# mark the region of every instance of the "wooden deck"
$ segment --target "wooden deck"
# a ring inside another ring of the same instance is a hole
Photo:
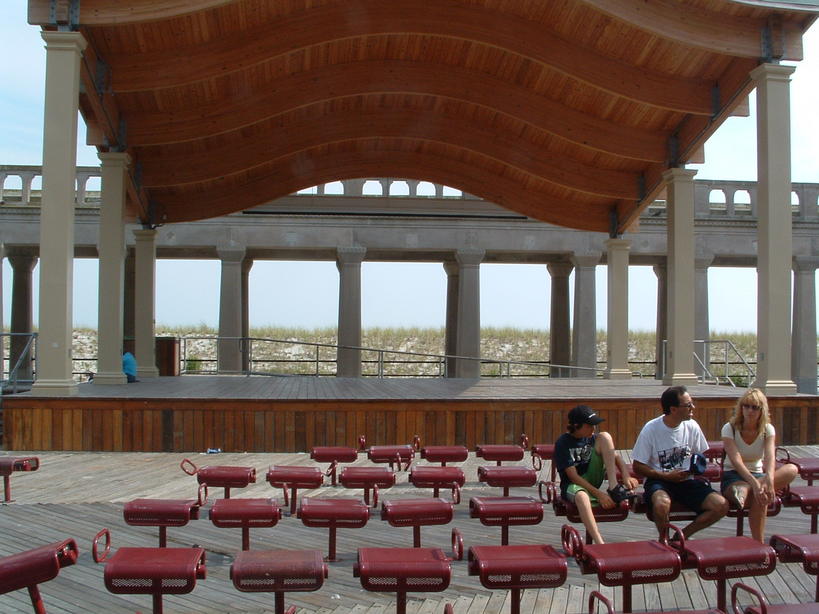
[[[63,570],[57,579],[40,586],[49,613],[126,613],[150,611],[150,596],[110,595],[103,585],[103,566],[93,564],[90,554],[92,536],[103,527],[111,528],[114,549],[123,546],[156,546],[157,529],[126,526],[122,519],[122,503],[137,497],[166,498],[193,498],[197,481],[181,471],[178,466],[185,453],[40,453],[41,469],[34,473],[16,473],[12,479],[13,503],[0,506],[0,556],[70,537],[77,539],[81,554],[78,565]],[[203,519],[193,521],[186,527],[168,529],[169,546],[202,545],[207,551],[207,579],[199,581],[193,593],[165,598],[165,613],[252,613],[273,612],[272,594],[236,592],[229,578],[229,567],[241,543],[239,530],[214,528],[204,511]],[[359,546],[411,546],[411,529],[394,529],[375,515],[363,529],[338,531],[339,562],[331,563],[329,577],[320,591],[309,593],[287,593],[286,604],[295,604],[306,614],[389,614],[395,608],[392,594],[365,592],[351,570]],[[451,585],[442,593],[410,593],[407,614],[438,614],[446,603],[454,603],[456,614],[501,614],[509,611],[509,593],[484,589],[476,577],[468,576],[466,561],[455,561]],[[562,588],[524,592],[521,614],[585,613],[589,593],[596,589],[614,598],[619,611],[621,590],[599,586],[595,576],[581,575],[575,563],[569,560],[569,578]],[[634,587],[634,611],[702,608],[715,604],[715,583],[700,580],[695,571],[688,570],[672,583]],[[463,465],[468,480],[452,525],[422,528],[422,544],[449,550],[449,534],[454,525],[462,531],[467,546],[500,543],[500,529],[487,527],[468,517],[468,497],[480,494],[500,494],[476,481],[476,467],[483,462],[472,455]],[[191,459],[199,465],[216,464],[256,466],[259,481],[246,489],[232,491],[235,497],[281,496],[263,480],[269,464],[312,464],[307,454],[233,454],[207,455],[192,453]],[[250,531],[252,549],[327,549],[327,530],[306,528],[295,518],[285,516],[275,528]],[[795,564],[779,564],[772,575],[746,580],[764,592],[771,603],[806,603],[813,599],[815,580]],[[535,526],[510,528],[510,543],[547,543],[559,548],[559,533],[562,522],[547,506],[543,522]],[[626,521],[600,525],[608,541],[648,539],[655,535],[654,525],[642,516],[631,515]],[[809,529],[809,518],[791,507],[769,521],[768,533],[806,533]],[[7,614],[32,612],[25,590],[0,596],[0,611]],[[382,499],[432,495],[407,483],[407,473],[399,473],[397,486],[382,493]],[[727,518],[700,534],[704,537],[733,535],[735,520]],[[360,496],[360,492],[328,487],[307,493],[316,496]],[[791,447],[792,454],[819,456],[819,446]],[[514,489],[512,494],[535,494],[533,489]],[[357,464],[369,463],[363,455]],[[629,450],[620,453],[629,461]],[[542,471],[548,477],[548,462]],[[220,497],[221,488],[211,494]]]
[[[298,377],[184,376],[157,378],[122,386],[79,385],[79,395],[59,398],[37,396],[30,393],[3,397],[4,446],[10,449],[167,452],[219,448],[227,452],[304,452],[316,445],[353,445],[361,433],[373,444],[408,443],[417,433],[426,445],[464,445],[472,449],[476,444],[514,442],[524,432],[536,441],[554,441],[565,429],[565,415],[574,404],[589,403],[604,417],[617,442],[630,447],[644,423],[659,413],[659,397],[666,386],[652,378],[621,381],[529,378],[464,380],[460,379],[386,379]],[[817,444],[819,396],[795,395],[768,399],[780,442],[797,445]],[[697,418],[709,438],[716,438],[741,391],[734,388],[699,385],[689,388],[697,404]]]

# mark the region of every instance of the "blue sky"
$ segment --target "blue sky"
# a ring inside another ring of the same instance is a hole
[[[26,24],[26,1],[14,0],[3,4],[5,17],[0,23],[0,55],[15,60],[0,63],[0,164],[41,164],[44,51],[38,30]],[[338,276],[333,262],[281,262],[257,261],[251,271],[250,324],[315,327],[336,325]],[[364,263],[362,268],[363,326],[444,326],[446,278],[440,264]],[[483,325],[548,329],[550,284],[545,265],[481,265],[481,315]],[[218,318],[219,262],[159,261],[157,265],[157,323],[162,324],[217,324]],[[819,130],[819,27],[814,26],[804,39],[806,61],[800,62],[792,82],[792,177],[794,182],[819,182],[819,155],[815,154]],[[699,178],[756,180],[756,158],[754,100],[751,96],[752,117],[730,119],[706,145],[706,165],[690,165],[698,170]],[[713,268],[708,272],[711,328],[722,331],[754,331],[756,327],[756,270]],[[656,316],[654,301],[645,301],[646,296],[656,296],[656,280],[650,267],[630,267],[630,328],[653,329]],[[97,260],[75,260],[74,324],[95,327],[97,314]],[[598,267],[598,326],[605,327],[605,267]],[[98,165],[94,150],[84,146],[84,130],[81,123],[77,158],[80,165]],[[10,267],[3,261],[4,324],[8,327],[11,277]],[[35,322],[37,307],[35,268]]]

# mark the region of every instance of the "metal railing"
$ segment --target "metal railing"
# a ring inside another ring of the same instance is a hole
[[[751,365],[755,363],[746,359],[730,339],[706,340],[694,340],[695,349],[693,353],[695,364],[700,372],[698,376],[700,383],[718,385],[725,384],[734,387],[747,387],[756,379],[755,371]],[[663,340],[660,373],[665,375],[667,363],[667,340]]]
[[[34,380],[36,357],[36,347],[37,333],[0,333],[0,343],[4,344],[7,337],[9,341],[9,356],[10,366],[7,378],[0,362],[0,390],[4,393],[16,393],[24,389],[29,390]],[[29,371],[24,367],[29,362],[31,377],[20,378],[21,374],[28,375]],[[19,348],[20,343],[14,344],[13,340],[21,341],[25,339],[23,346]],[[16,360],[13,356],[12,352],[16,354]]]

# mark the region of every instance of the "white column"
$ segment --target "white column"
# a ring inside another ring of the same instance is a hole
[[[126,248],[124,271],[123,310],[123,335],[126,340],[124,350],[130,351],[135,355],[134,345],[135,333],[135,281],[136,277],[135,268],[135,248]]]
[[[663,382],[667,385],[685,385],[694,384],[698,381],[693,369],[694,333],[695,328],[694,241],[694,189],[693,178],[696,172],[678,168],[671,168],[662,175],[667,185],[667,223],[668,295],[667,312],[668,322],[667,367]]]
[[[337,267],[339,271],[339,305],[338,328],[338,345],[343,346],[361,347],[361,265],[366,253],[366,247],[341,247],[337,249]],[[360,350],[339,348],[337,356],[337,377],[360,377],[362,373]]]
[[[9,255],[9,263],[13,271],[10,322],[10,332],[28,334],[34,332],[32,300],[32,271],[38,260],[35,256],[26,254]],[[9,370],[13,369],[25,350],[29,338],[16,336],[11,338],[10,345],[10,359]],[[31,380],[33,375],[32,362],[33,352],[29,348],[17,373],[18,380]]]
[[[458,309],[459,269],[457,262],[444,262],[443,266],[447,276],[446,315],[445,344],[445,354],[449,356],[455,356],[457,351]],[[456,362],[454,358],[446,358],[446,371],[447,377],[455,377],[456,366]]]
[[[133,233],[135,238],[135,357],[137,361],[137,377],[157,377],[159,373],[156,365],[155,346],[155,270],[156,250],[155,245],[156,229],[135,229]]]
[[[241,246],[226,246],[217,248],[217,253],[221,261],[220,302],[219,319],[218,372],[232,374],[240,373],[242,365],[241,340],[242,335],[243,303],[242,287],[243,287],[242,263],[245,256],[245,249]]]
[[[796,392],[796,386],[791,379],[791,328],[792,216],[790,202],[791,185],[789,81],[795,67],[772,64],[763,64],[752,71],[751,76],[757,83],[757,146],[758,179],[757,188],[758,218],[758,351],[756,384],[770,394],[791,394]]]
[[[46,67],[41,214],[40,219],[40,269],[39,332],[37,364],[37,379],[32,391],[39,395],[62,396],[77,394],[77,387],[72,373],[74,208],[80,65],[86,42],[79,32],[48,32],[40,33],[46,43]]]
[[[796,384],[798,392],[813,395],[817,395],[817,346],[815,341],[817,337],[816,314],[816,271],[819,266],[819,257],[795,257],[793,264],[795,280],[793,314],[792,363],[793,380]]]
[[[98,245],[99,261],[98,344],[98,369],[93,381],[97,385],[119,385],[127,383],[122,367],[123,339],[123,325],[125,236],[124,219],[126,199],[126,178],[130,157],[125,153],[98,153],[101,163],[101,198]]]
[[[249,314],[250,272],[254,263],[253,259],[245,258],[242,263],[241,273],[242,277],[242,315],[241,334],[243,341],[241,353],[242,355],[242,370],[248,374],[251,368],[250,359],[250,343],[247,339],[250,337]]]
[[[571,264],[565,263],[551,263],[547,265],[551,280],[550,329],[550,360],[551,364],[569,365],[571,358],[569,287],[569,277],[573,268]],[[550,377],[570,377],[570,370],[564,367],[552,367],[550,371]]]
[[[480,264],[485,254],[484,250],[477,248],[467,248],[456,251],[456,260],[458,264],[458,322],[456,344],[456,354],[461,358],[456,359],[455,376],[459,378],[480,378],[480,372],[480,336]]]
[[[607,281],[608,285],[607,294],[608,305],[607,322],[607,368],[605,374],[606,379],[631,379],[631,371],[628,364],[628,273],[630,240],[612,238],[605,241],[607,252]]]
[[[653,269],[657,279],[657,302],[656,325],[655,358],[656,365],[655,370],[655,379],[662,380],[666,371],[665,344],[667,340],[667,301],[668,297],[667,282],[667,264],[662,264],[654,265]]]
[[[700,256],[695,258],[695,283],[694,288],[695,310],[695,327],[694,334],[696,340],[708,340],[710,336],[710,327],[708,287],[708,270],[713,260],[713,256]],[[710,369],[708,362],[710,358],[710,344],[695,344],[694,351],[704,365]],[[699,363],[695,363],[694,367],[696,375],[704,375],[704,371]]]
[[[575,274],[574,285],[574,301],[572,335],[572,364],[583,369],[574,370],[574,376],[580,378],[596,378],[596,372],[588,369],[597,369],[597,338],[596,315],[596,267],[600,260],[600,254],[584,254],[572,256]]]
[[[3,296],[3,261],[5,254],[4,244],[0,241],[0,333],[5,331],[4,323]],[[0,380],[5,379],[5,349],[6,339],[0,336]],[[0,199],[2,199],[2,193],[4,177],[0,177]]]

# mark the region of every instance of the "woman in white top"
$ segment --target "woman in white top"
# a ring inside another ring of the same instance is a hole
[[[722,495],[735,507],[744,507],[749,500],[749,524],[752,536],[756,540],[764,543],[764,532],[767,507],[775,495],[776,490],[783,488],[795,478],[797,471],[796,465],[786,464],[777,469],[775,465],[775,430],[770,421],[767,399],[760,389],[751,388],[738,400],[730,421],[723,426],[721,433],[725,454],[721,488]]]

